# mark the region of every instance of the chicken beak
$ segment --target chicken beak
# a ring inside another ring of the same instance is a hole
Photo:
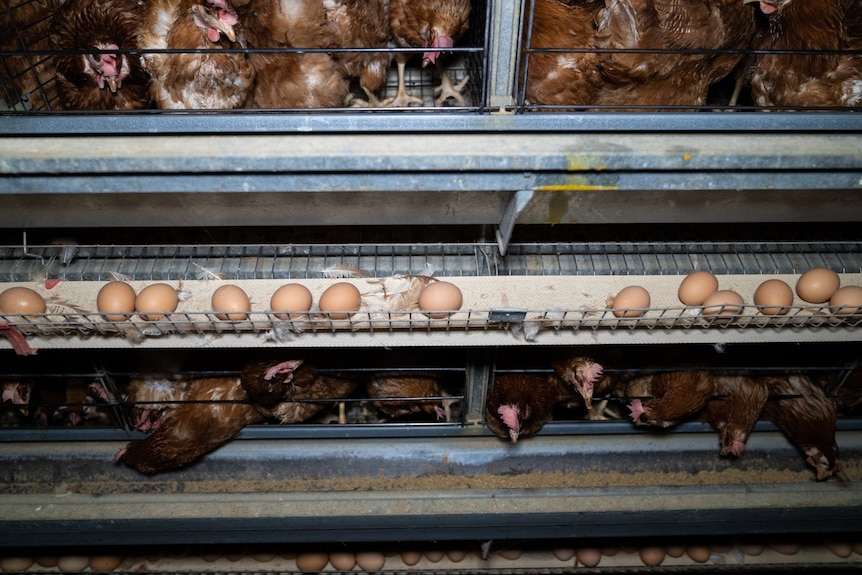
[[[449,36],[443,35],[435,38],[430,45],[431,48],[450,48],[454,46],[454,40]],[[440,55],[440,51],[426,52],[423,56],[423,67],[427,65],[428,63],[435,64],[436,58]]]
[[[119,87],[119,76],[108,76],[104,78],[105,82],[112,93],[116,93]]]
[[[509,429],[509,433],[510,437],[512,443],[515,444],[518,442],[519,433],[517,429]]]
[[[236,41],[236,36],[234,30],[232,26],[223,22],[220,19],[215,27],[218,31],[225,35],[232,43]]]
[[[757,3],[762,13],[768,15],[774,13],[778,8],[776,4],[770,1],[760,0],[743,0],[743,4],[753,4]]]

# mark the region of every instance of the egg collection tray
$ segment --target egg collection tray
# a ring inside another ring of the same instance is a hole
[[[0,291],[21,286],[37,292],[47,303],[45,314],[0,313],[0,320],[27,335],[52,336],[119,336],[136,339],[172,334],[197,334],[246,333],[257,334],[273,340],[299,339],[306,333],[356,331],[383,332],[479,331],[501,330],[513,332],[529,341],[541,338],[543,333],[565,330],[638,329],[854,328],[862,324],[862,313],[857,308],[831,309],[828,303],[810,304],[795,296],[786,313],[769,315],[761,313],[766,306],[752,304],[754,291],[765,279],[777,279],[794,286],[798,275],[718,275],[720,289],[738,292],[746,303],[742,307],[724,306],[717,308],[681,305],[677,296],[680,276],[514,276],[437,278],[430,276],[393,276],[386,278],[335,278],[276,280],[226,280],[128,281],[136,293],[155,283],[165,283],[177,291],[180,300],[175,311],[163,314],[119,313],[108,319],[96,307],[97,293],[107,282],[95,281],[18,282],[0,284]],[[311,292],[314,302],[309,312],[286,315],[271,308],[271,295],[287,282],[303,285]],[[464,298],[460,308],[438,307],[435,312],[419,310],[418,298],[425,286],[444,279],[460,288]],[[348,315],[318,310],[320,295],[336,284],[355,285],[362,299],[357,311]],[[225,285],[239,286],[252,302],[248,313],[225,315],[211,305],[214,291]],[[639,285],[651,294],[651,304],[614,309],[614,298],[624,287]],[[840,274],[841,284],[862,286],[862,274]]]

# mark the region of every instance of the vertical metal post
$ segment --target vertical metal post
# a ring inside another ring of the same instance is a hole
[[[519,43],[523,10],[523,0],[493,0],[491,10],[491,32],[489,52],[488,57],[490,61],[489,71],[490,83],[489,104],[492,110],[514,104],[515,80],[515,72],[519,49]]]

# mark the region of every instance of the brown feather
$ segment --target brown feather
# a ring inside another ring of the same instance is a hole
[[[116,69],[121,82],[114,87],[99,72],[100,54],[88,54],[62,54],[55,57],[57,86],[62,107],[71,110],[132,110],[150,107],[149,78],[143,69],[139,55],[117,53],[116,58]],[[103,50],[115,47],[121,50],[133,50],[138,48],[137,30],[143,11],[136,0],[69,0],[56,14],[53,20],[51,40],[55,50],[81,50],[96,49]]]
[[[492,389],[487,399],[485,418],[488,428],[501,439],[515,443],[522,438],[534,435],[552,418],[554,409],[561,398],[566,395],[562,384],[555,375],[516,373],[496,375]]]

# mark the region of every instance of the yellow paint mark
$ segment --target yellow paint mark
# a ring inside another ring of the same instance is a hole
[[[607,169],[607,166],[598,163],[598,158],[581,155],[567,155],[568,164],[567,171],[603,171]]]
[[[691,158],[692,157],[691,154],[684,154],[683,157],[684,161],[689,161]]]

